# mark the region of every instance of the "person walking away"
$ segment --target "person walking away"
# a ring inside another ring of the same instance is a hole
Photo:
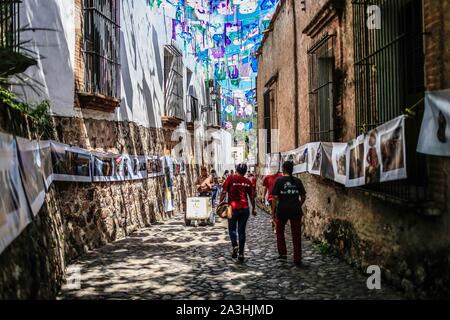
[[[249,198],[252,206],[252,214],[256,217],[256,213],[252,186],[250,181],[245,176],[247,169],[247,164],[239,164],[236,168],[237,174],[229,176],[223,185],[223,191],[221,195],[220,201],[221,203],[227,194],[228,196],[228,203],[232,208],[232,218],[228,220],[228,228],[232,246],[232,258],[238,258],[239,262],[244,262],[244,251],[246,239],[246,225],[250,214],[249,203]]]
[[[257,180],[256,175],[255,173],[251,173],[251,177],[250,181],[252,182],[252,186],[254,191],[255,196],[256,196]]]
[[[274,186],[277,179],[282,176],[281,171],[280,173],[278,169],[275,174],[268,175],[263,179],[264,193],[264,197],[266,200],[266,204],[268,203],[271,209],[272,210],[272,201],[273,199],[272,190]],[[275,222],[276,221],[272,220],[272,231],[275,231]],[[271,213],[272,217],[274,216],[274,212],[272,211]]]
[[[294,262],[297,266],[301,266],[301,220],[303,215],[302,208],[301,208],[306,199],[306,192],[301,180],[292,176],[294,164],[290,161],[287,161],[282,164],[283,172],[283,176],[277,179],[272,191],[273,198],[272,205],[272,212],[274,213],[274,217],[276,228],[277,247],[279,255],[278,259],[287,259],[287,251],[284,231],[287,223],[289,220],[291,226],[294,255]]]
[[[256,200],[256,196],[257,192],[256,191],[257,185],[257,181],[256,177],[254,173],[249,171],[247,175],[247,177],[250,181],[253,189],[253,194],[255,199]],[[255,200],[255,203],[257,202]]]

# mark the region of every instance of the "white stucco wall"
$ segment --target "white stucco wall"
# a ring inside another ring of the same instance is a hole
[[[39,30],[26,32],[21,35],[22,40],[31,40],[26,46],[42,57],[38,66],[27,69],[28,76],[43,84],[39,96],[28,88],[15,88],[16,92],[28,102],[38,102],[48,98],[53,113],[62,116],[78,116],[102,119],[130,121],[148,127],[160,127],[164,108],[164,46],[172,43],[172,18],[175,14],[171,7],[151,10],[146,0],[121,1],[121,52],[121,106],[113,114],[96,111],[74,109],[74,53],[75,43],[74,0],[27,0],[21,4],[21,27],[53,29],[54,31]],[[201,106],[206,104],[203,73],[195,73],[195,65],[192,55],[185,54],[183,58],[185,67],[183,71],[185,80],[184,87],[185,109],[187,105],[186,97],[189,91],[197,97]],[[190,84],[186,83],[187,67],[193,72]],[[182,43],[176,43],[179,49],[183,48]]]
[[[20,36],[24,47],[34,52],[39,58],[37,67],[30,67],[25,73],[30,79],[29,83],[34,83],[34,87],[38,92],[38,94],[29,87],[15,87],[14,91],[22,98],[28,102],[37,103],[45,99],[50,100],[52,111],[56,114],[64,116],[74,116],[74,75],[73,71],[75,40],[74,7],[73,1],[63,0],[27,0],[22,3],[20,9],[20,16],[21,28],[36,28],[36,30],[22,32]]]

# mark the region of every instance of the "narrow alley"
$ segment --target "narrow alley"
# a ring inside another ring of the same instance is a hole
[[[170,300],[215,304],[222,300],[275,300],[299,310],[303,300],[357,300],[450,300],[450,0],[0,0],[0,300],[51,300],[62,305],[77,300]]]
[[[73,288],[74,283],[69,282],[69,286],[64,286],[59,299],[215,299],[249,300],[262,299],[287,299],[291,300],[308,299],[402,299],[401,295],[384,283],[381,290],[369,290],[366,284],[367,276],[336,257],[328,254],[321,254],[318,248],[309,240],[303,240],[305,267],[298,268],[289,261],[277,261],[276,243],[268,215],[260,210],[257,216],[250,219],[248,227],[248,250],[247,261],[240,263],[231,258],[225,219],[218,223],[213,227],[185,227],[182,217],[176,217],[165,223],[142,230],[128,237],[91,252],[67,268],[68,276],[78,271],[80,275],[80,287]]]

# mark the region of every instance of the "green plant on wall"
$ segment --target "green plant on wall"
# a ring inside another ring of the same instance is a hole
[[[50,136],[52,132],[53,128],[52,117],[51,119],[49,102],[45,100],[36,105],[31,105],[24,102],[19,101],[15,95],[9,90],[0,86],[0,103],[25,114],[33,120],[37,128],[41,135]]]
[[[36,105],[32,105],[19,100],[11,90],[12,87],[28,87],[39,95],[41,91],[42,84],[23,74],[29,67],[37,65],[40,57],[37,53],[27,47],[27,44],[31,41],[19,41],[21,33],[32,30],[33,31],[39,30],[54,31],[53,29],[29,28],[25,26],[15,31],[1,32],[0,51],[0,101],[3,105],[19,111],[25,114],[32,119],[37,129],[41,135],[51,136],[52,126],[53,128],[49,103],[45,100]],[[14,18],[14,14],[11,10],[11,3],[5,3],[0,8],[0,29],[3,26],[13,25]]]

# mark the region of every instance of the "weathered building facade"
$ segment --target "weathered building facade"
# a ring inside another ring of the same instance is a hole
[[[56,294],[63,278],[65,265],[80,254],[125,236],[138,229],[162,221],[169,215],[184,212],[185,199],[195,191],[193,186],[200,164],[222,166],[231,152],[224,146],[213,145],[225,134],[218,126],[219,104],[210,97],[210,86],[205,80],[201,72],[195,72],[195,62],[192,56],[183,56],[179,48],[182,44],[172,40],[170,16],[176,13],[165,10],[152,10],[147,0],[123,1],[52,0],[48,1],[25,1],[19,5],[20,26],[27,28],[20,35],[26,46],[39,56],[38,65],[27,70],[27,75],[39,83],[37,91],[26,87],[18,87],[14,89],[19,97],[30,103],[48,99],[55,128],[52,139],[92,151],[137,155],[155,155],[186,159],[188,163],[186,175],[177,175],[173,185],[175,211],[167,213],[164,209],[164,190],[165,182],[163,177],[132,181],[100,183],[54,183],[47,197],[47,202],[37,218],[0,256],[0,298],[50,298]],[[16,130],[8,124],[12,119],[9,113],[4,112],[0,130],[20,136],[37,139],[38,133],[28,130],[27,120],[15,117],[24,130]],[[34,252],[24,254],[30,247]]]
[[[347,142],[359,135],[404,113],[407,108],[415,113],[406,119],[408,179],[358,188],[347,188],[325,179],[307,174],[299,175],[305,184],[308,198],[305,204],[304,233],[318,240],[329,242],[347,259],[364,269],[371,265],[380,265],[384,279],[404,289],[410,296],[449,294],[450,245],[450,162],[448,158],[421,155],[415,151],[422,118],[424,92],[450,88],[450,5],[450,1],[414,0],[377,1],[311,0],[302,1],[287,0],[280,3],[260,50],[257,89],[259,110],[258,127],[269,131],[270,139],[264,140],[260,135],[259,148],[267,153],[289,151],[309,142],[322,141]],[[380,13],[380,28],[368,28],[368,18]],[[258,161],[262,170],[265,152],[260,152]],[[378,5],[379,12],[366,11],[370,5]]]

